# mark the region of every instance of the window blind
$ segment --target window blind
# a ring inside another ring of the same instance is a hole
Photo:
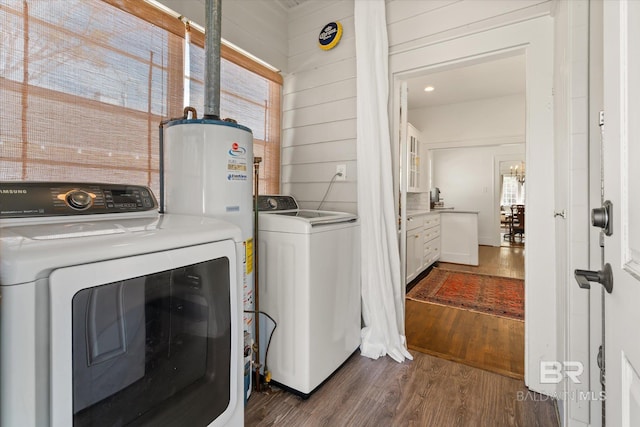
[[[0,0],[1,49],[0,54],[0,180],[40,181],[47,180],[108,182],[147,185],[157,194],[159,190],[158,173],[158,125],[162,119],[181,116],[185,103],[185,92],[189,94],[189,102],[202,116],[204,101],[204,54],[202,34],[191,34],[189,67],[184,67],[185,27],[182,22],[145,2],[129,0]],[[231,118],[252,129],[254,136],[254,154],[264,159],[261,169],[261,192],[279,192],[280,116],[280,96],[282,80],[279,75],[225,47],[221,67],[221,116]],[[188,72],[189,90],[185,91],[185,68]]]

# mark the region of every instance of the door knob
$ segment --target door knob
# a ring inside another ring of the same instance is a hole
[[[580,287],[584,289],[590,289],[590,282],[598,283],[602,284],[605,289],[608,293],[611,293],[613,288],[613,276],[611,267],[609,263],[604,265],[603,269],[599,271],[581,270],[577,269],[574,271],[574,275]]]
[[[592,211],[591,216],[592,226],[602,228],[606,236],[611,236],[613,230],[612,219],[612,203],[608,200],[603,203],[603,206],[600,208],[594,208]]]

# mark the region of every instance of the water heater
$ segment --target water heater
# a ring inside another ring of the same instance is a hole
[[[211,119],[175,119],[164,124],[164,132],[161,136],[163,153],[163,184],[164,188],[163,207],[165,213],[183,214],[213,217],[230,222],[241,228],[245,247],[243,270],[244,286],[244,310],[254,310],[253,283],[253,174],[253,136],[250,129],[236,123]],[[244,329],[254,336],[252,315],[245,314],[244,320],[245,324]]]

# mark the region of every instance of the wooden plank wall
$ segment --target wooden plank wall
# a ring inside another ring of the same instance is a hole
[[[283,103],[282,161],[281,187],[284,194],[293,194],[305,208],[317,208],[339,164],[347,164],[347,178],[345,182],[335,182],[322,208],[327,209],[357,212],[356,115],[356,66],[353,9],[353,0],[309,1],[289,11],[288,35],[289,45],[288,73],[285,77]],[[435,0],[429,1],[387,0],[387,26],[390,45],[390,57],[464,34],[469,34],[549,13],[550,1],[538,0],[505,1],[501,0]],[[317,37],[324,25],[337,19],[344,27],[343,38],[337,47],[328,52],[317,48]]]
[[[346,180],[334,182],[322,209],[356,212],[357,199],[356,186],[356,64],[353,10],[353,0],[339,1],[308,2],[292,10],[289,19],[289,74],[285,76],[283,92],[283,114],[281,187],[284,194],[293,194],[303,207],[317,209],[339,164],[344,164],[347,168]],[[326,23],[338,21],[343,25],[343,35],[339,44],[332,50],[324,51],[318,47],[318,35]]]

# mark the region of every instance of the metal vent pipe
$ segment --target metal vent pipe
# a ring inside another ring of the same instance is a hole
[[[205,5],[206,22],[205,29],[205,103],[204,118],[219,120],[220,116],[220,69],[221,47],[221,6],[222,0],[206,0]]]

